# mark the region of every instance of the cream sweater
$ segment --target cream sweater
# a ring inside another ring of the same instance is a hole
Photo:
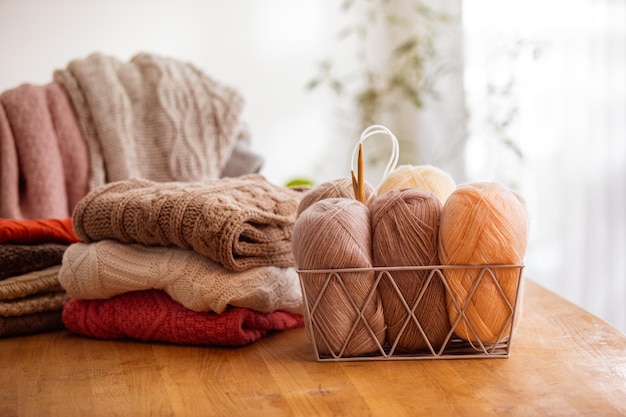
[[[58,280],[71,297],[81,299],[104,299],[135,290],[161,289],[168,293],[172,298],[191,310],[200,312],[205,311],[223,312],[228,305],[248,308],[264,313],[279,310],[302,314],[302,298],[297,274],[294,268],[281,268],[272,266],[258,267],[239,272],[228,271],[217,263],[193,251],[170,247],[160,247],[137,244],[126,244],[111,240],[104,240],[93,243],[76,243],[69,246],[65,253]]]

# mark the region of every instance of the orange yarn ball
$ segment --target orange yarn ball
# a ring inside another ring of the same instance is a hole
[[[522,265],[527,245],[528,223],[525,204],[516,193],[497,183],[484,182],[461,185],[450,196],[443,207],[441,216],[439,248],[440,258],[443,264],[460,265]],[[480,281],[464,313],[471,324],[471,328],[465,319],[461,318],[455,330],[456,335],[475,344],[479,339],[484,343],[496,343],[504,339],[511,331],[511,311],[493,279],[487,272]],[[460,306],[464,305],[481,269],[445,269],[444,274],[452,294],[447,300],[449,321],[452,325],[456,322],[459,314],[454,301]],[[514,306],[518,287],[519,269],[515,268],[492,269],[495,278],[510,305]],[[521,299],[516,305],[521,305]]]
[[[292,237],[293,254],[301,274],[304,294],[307,298],[310,307],[316,305],[315,310],[308,312],[318,351],[323,354],[332,354],[344,356],[360,356],[376,352],[384,342],[385,328],[381,301],[376,291],[364,311],[364,316],[374,332],[374,339],[350,302],[350,296],[359,309],[363,308],[366,300],[374,286],[374,274],[371,270],[340,274],[348,293],[346,293],[336,274],[329,275],[325,273],[308,273],[304,270],[321,269],[372,268],[371,249],[370,216],[368,207],[354,199],[332,198],[316,202],[302,212],[295,222]],[[349,338],[354,322],[358,321],[353,334]],[[344,342],[349,340],[342,354]]]
[[[440,217],[442,206],[438,198],[430,191],[414,189],[392,190],[376,198],[371,205],[373,252],[374,265],[378,267],[393,266],[427,266],[439,264],[438,243]],[[411,309],[421,294],[420,300],[414,312],[427,339],[422,334],[412,318],[407,321],[409,313],[388,277],[382,276],[379,286],[387,327],[387,341],[392,346],[397,342],[397,351],[410,353],[429,350],[429,343],[436,353],[445,340],[450,330],[446,307],[445,287],[439,276],[435,275],[428,281],[431,270],[389,271],[403,298]]]
[[[378,195],[380,196],[389,191],[395,189],[415,188],[430,191],[436,195],[444,205],[448,197],[456,188],[456,184],[453,178],[446,172],[436,167],[428,165],[417,166],[407,165],[401,165],[389,174],[383,181],[378,189]]]
[[[352,182],[352,178],[340,178],[322,183],[307,191],[301,200],[297,209],[297,216],[299,216],[303,211],[314,203],[318,201],[330,198],[340,198],[355,199]],[[365,196],[366,200],[374,191],[372,186],[366,182],[364,185],[365,191]]]

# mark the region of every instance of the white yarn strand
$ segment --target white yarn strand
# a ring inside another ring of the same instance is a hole
[[[392,143],[392,150],[385,170],[379,183],[375,188],[372,196],[376,195],[380,186],[388,175],[392,171],[396,168],[399,158],[399,142],[396,136],[387,127],[380,125],[371,125],[363,131],[357,143],[354,148],[351,160],[351,169],[354,173],[355,165],[355,159],[358,158],[359,146],[361,144],[366,140],[380,134],[386,134]]]

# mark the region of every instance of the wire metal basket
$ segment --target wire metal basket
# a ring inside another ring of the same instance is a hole
[[[523,265],[438,265],[428,266],[356,268],[305,270],[297,270],[303,295],[305,324],[308,337],[312,341],[315,357],[318,361],[422,360],[431,359],[508,358],[518,310],[521,304]],[[364,310],[379,297],[379,288],[383,283],[389,288],[393,288],[393,293],[403,306],[406,317],[395,340],[379,340],[367,318]],[[447,306],[455,313],[449,317],[449,330],[442,343],[433,343],[424,332],[424,328],[415,313],[427,289],[435,284],[444,286]],[[490,285],[489,297],[501,297],[497,300],[504,309],[500,329],[496,330],[498,337],[493,341],[482,340],[467,312],[469,307],[479,298],[485,285]],[[328,307],[325,298],[332,291],[338,291],[348,302],[343,307],[349,309],[353,320],[348,325],[349,331],[339,345],[329,342],[329,336],[322,325],[323,314],[333,314],[322,309]],[[417,297],[412,303],[406,299],[394,276],[398,272],[420,272],[425,279]],[[475,276],[464,299],[457,299],[451,288],[448,270],[471,270]],[[426,342],[425,349],[408,353],[398,349],[397,343],[410,323],[417,329]],[[346,348],[355,334],[357,326],[366,329],[375,348],[366,354],[352,355],[347,353]],[[351,281],[363,273],[369,273],[373,280],[366,298],[360,302],[350,295]],[[500,283],[503,270],[508,270],[506,291]],[[469,337],[460,337],[457,331],[461,325],[470,332]]]

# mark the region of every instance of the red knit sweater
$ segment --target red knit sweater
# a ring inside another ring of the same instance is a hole
[[[198,345],[241,346],[255,342],[270,332],[304,326],[302,315],[276,311],[266,314],[243,308],[231,308],[220,314],[212,312],[193,312],[170,298],[165,292],[158,290],[144,290],[125,293],[110,299],[90,300],[73,299],[66,304],[63,313],[63,322],[68,330],[87,336],[102,339],[119,339],[128,338],[146,341],[154,341]]]

